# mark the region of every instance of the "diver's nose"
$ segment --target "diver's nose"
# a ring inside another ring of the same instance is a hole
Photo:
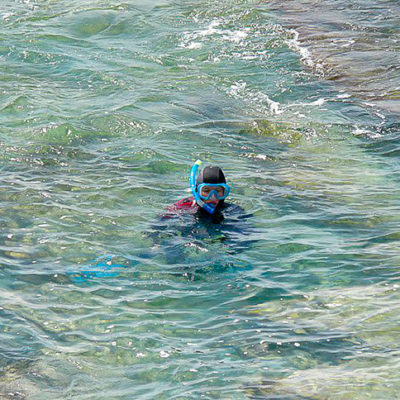
[[[215,193],[212,193],[210,199],[211,201],[211,199],[214,200],[218,201],[218,199]]]

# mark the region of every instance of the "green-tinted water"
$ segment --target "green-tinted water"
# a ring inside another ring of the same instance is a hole
[[[398,102],[387,94],[398,90],[398,76],[390,69],[379,72],[380,86],[370,85],[382,102],[368,103],[360,92],[351,87],[349,75],[339,83],[323,79],[312,53],[301,41],[301,26],[286,26],[294,11],[260,2],[61,1],[7,1],[1,12],[0,49],[2,64],[0,110],[0,153],[2,158],[0,204],[0,369],[0,397],[39,399],[265,399],[288,398],[336,399],[395,398],[400,389],[399,326],[399,134]],[[239,221],[229,218],[220,226],[173,224],[161,227],[158,218],[165,207],[185,195],[191,163],[198,158],[221,165],[233,187],[231,199],[249,214],[244,231],[236,229]],[[377,18],[392,2],[378,2],[381,10],[353,2],[351,9]],[[345,61],[358,67],[366,82],[370,64],[355,51],[353,64],[348,52]],[[379,37],[389,47],[399,39],[395,19],[384,22],[394,29]],[[295,2],[305,13],[310,1]],[[312,12],[302,25],[311,27]],[[394,57],[398,57],[398,48],[392,46]],[[353,40],[350,29],[345,39]]]

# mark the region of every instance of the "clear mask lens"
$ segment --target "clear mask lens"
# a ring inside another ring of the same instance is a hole
[[[223,200],[224,199],[228,196],[229,192],[229,187],[225,184],[203,184],[199,185],[198,190],[200,197],[204,200],[209,200],[213,196],[219,200]]]

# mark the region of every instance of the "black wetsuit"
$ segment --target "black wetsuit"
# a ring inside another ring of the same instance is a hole
[[[152,225],[152,231],[149,236],[151,237],[155,245],[159,246],[165,252],[168,264],[183,262],[185,251],[185,247],[196,247],[201,250],[208,251],[207,247],[217,243],[221,243],[220,251],[230,254],[234,254],[240,252],[249,247],[255,241],[248,238],[250,234],[255,232],[255,229],[250,225],[248,220],[252,217],[252,214],[246,213],[242,207],[234,204],[225,202],[218,206],[214,214],[210,214],[195,203],[193,197],[189,197],[181,200],[166,209],[165,213],[161,215],[156,224]]]

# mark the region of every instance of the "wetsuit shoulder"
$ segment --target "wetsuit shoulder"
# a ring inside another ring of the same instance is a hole
[[[197,208],[198,206],[195,201],[194,197],[188,197],[178,201],[171,206],[169,206],[175,209],[186,209]]]
[[[162,219],[166,219],[171,218],[179,212],[190,211],[196,212],[197,211],[199,207],[196,202],[194,198],[195,197],[189,197],[182,199],[171,205],[167,207],[165,211],[166,211],[161,217]]]

